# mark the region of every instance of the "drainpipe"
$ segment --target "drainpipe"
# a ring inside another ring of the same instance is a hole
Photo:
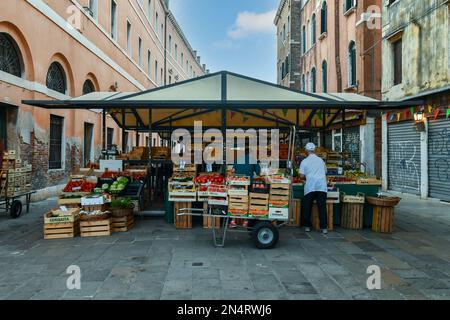
[[[335,10],[335,52],[336,70],[337,88],[337,92],[342,92],[342,75],[341,71],[340,54],[340,27],[339,23],[340,19],[340,2],[339,0],[335,0],[334,2]]]
[[[164,82],[163,82],[165,86],[167,83],[167,23],[169,11],[168,6],[165,11],[165,19],[164,38]]]

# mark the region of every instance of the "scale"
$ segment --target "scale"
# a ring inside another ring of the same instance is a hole
[[[116,156],[120,155],[119,154],[117,147],[117,145],[111,145],[110,149],[104,150],[102,150],[102,154],[104,159],[107,160],[116,160]]]

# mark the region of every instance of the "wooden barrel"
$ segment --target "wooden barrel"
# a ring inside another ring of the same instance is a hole
[[[178,229],[188,229],[192,228],[192,216],[188,216],[186,215],[182,216],[178,216],[178,213],[182,213],[181,209],[187,208],[191,208],[193,203],[189,202],[174,202],[174,217],[175,227]]]
[[[320,230],[320,223],[318,209],[316,202],[315,204],[314,202],[312,211],[311,218],[312,225],[315,230]],[[327,219],[328,225],[327,230],[332,231],[333,229],[333,220],[334,218],[333,203],[328,203],[327,201]]]
[[[356,203],[343,203],[342,207],[341,218],[341,227],[346,228],[344,229],[361,230],[363,227],[363,216],[364,204]]]
[[[392,233],[394,225],[394,207],[374,206],[373,210],[372,231],[382,233]]]

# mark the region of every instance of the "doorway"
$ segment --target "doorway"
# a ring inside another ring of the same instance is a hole
[[[93,159],[92,150],[93,152],[93,129],[94,125],[90,123],[85,122],[84,125],[84,166],[86,167]]]

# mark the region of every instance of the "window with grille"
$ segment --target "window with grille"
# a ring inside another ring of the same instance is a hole
[[[398,85],[398,84],[402,83],[402,41],[401,39],[393,43],[394,61],[394,85]]]
[[[324,93],[327,93],[328,90],[327,83],[328,80],[326,79],[328,78],[327,73],[327,62],[325,59],[322,63],[322,89]]]
[[[114,40],[117,40],[117,5],[115,1],[113,0],[111,2],[111,24],[110,28],[111,36]]]
[[[22,77],[21,58],[17,46],[13,39],[9,35],[5,33],[0,33],[0,70],[13,75],[17,77]]]
[[[91,80],[86,80],[83,85],[83,95],[89,94],[90,93],[95,92],[95,88],[94,85]]]
[[[355,86],[357,85],[356,74],[356,45],[354,41],[351,41],[349,47],[348,59],[349,67],[349,85],[351,86]]]
[[[65,72],[64,71],[63,67],[57,62],[53,62],[50,66],[48,70],[46,81],[46,86],[50,89],[56,91],[60,93],[65,94],[67,89]]]
[[[50,135],[49,158],[49,169],[62,169],[62,146],[63,128],[63,124],[64,118],[54,115],[50,115]]]

